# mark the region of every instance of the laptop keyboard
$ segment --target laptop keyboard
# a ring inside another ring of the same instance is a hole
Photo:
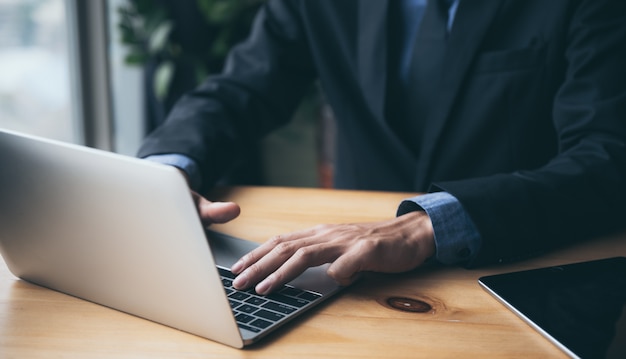
[[[286,285],[281,289],[274,292],[266,296],[257,295],[253,288],[242,291],[234,289],[231,283],[236,276],[227,269],[218,267],[219,272],[229,300],[232,309],[239,327],[254,332],[259,332],[264,329],[283,319],[290,314],[305,306],[311,302],[321,297],[320,294]]]

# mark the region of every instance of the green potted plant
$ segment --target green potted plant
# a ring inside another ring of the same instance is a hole
[[[121,41],[128,49],[126,63],[143,67],[145,72],[146,108],[148,130],[159,125],[180,95],[194,87],[210,74],[220,72],[228,50],[247,35],[255,13],[264,0],[128,0],[125,4],[118,8],[120,19],[118,25],[121,35]]]
[[[229,49],[247,36],[255,14],[265,0],[128,0],[119,8],[121,41],[128,49],[126,63],[143,67],[144,71],[146,130],[150,131],[160,125],[165,119],[167,114],[179,97],[196,86],[209,75],[220,72]],[[232,184],[263,184],[317,186],[331,186],[328,171],[317,169],[329,167],[326,153],[327,141],[318,141],[328,136],[320,134],[321,112],[322,105],[317,88],[313,87],[295,115],[291,124],[269,136],[259,145],[260,149],[249,154],[245,163],[240,166],[226,182]]]

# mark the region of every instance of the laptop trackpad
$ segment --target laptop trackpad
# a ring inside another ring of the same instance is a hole
[[[224,267],[229,268],[240,258],[247,253],[259,246],[257,243],[245,240],[214,231],[207,230],[206,235],[214,257],[216,264]]]

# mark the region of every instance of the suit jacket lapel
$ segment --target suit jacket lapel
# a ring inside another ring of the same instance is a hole
[[[431,179],[423,176],[430,172],[432,166],[437,160],[433,155],[459,90],[485,34],[492,22],[501,2],[493,0],[461,0],[449,39],[449,49],[445,57],[445,71],[437,101],[437,109],[430,118],[426,119],[424,139],[420,160],[417,164],[417,188],[424,188]],[[357,62],[359,79],[370,111],[378,121],[384,122],[387,78],[387,21],[388,1],[374,0],[359,0],[357,44]],[[401,148],[400,152],[410,158],[410,151],[404,144],[398,143],[396,148]],[[384,127],[389,129],[389,135],[400,141],[386,123]]]
[[[418,165],[420,173],[430,173],[432,164],[437,160],[432,157],[446,123],[449,119],[452,107],[464,80],[486,33],[493,21],[501,2],[492,0],[461,0],[448,41],[448,49],[444,58],[445,69],[437,99],[436,111],[432,112],[432,117],[427,119],[423,140],[421,161]],[[428,182],[432,179],[422,179]]]

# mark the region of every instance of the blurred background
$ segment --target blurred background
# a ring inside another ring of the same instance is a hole
[[[0,0],[0,127],[130,155],[135,154],[144,136],[161,123],[176,100],[210,74],[220,71],[227,51],[247,35],[253,17],[264,0]],[[249,158],[245,169],[232,179],[233,184],[243,184],[318,187],[331,187],[334,128],[331,112],[323,102],[317,88],[313,87],[289,125],[270,135],[259,144],[259,151]]]

